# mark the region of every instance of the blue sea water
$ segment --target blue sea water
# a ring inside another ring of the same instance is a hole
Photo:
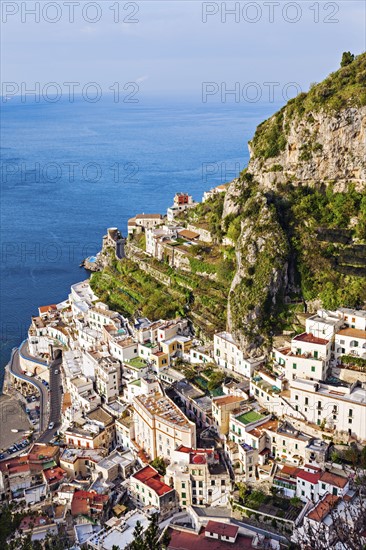
[[[12,348],[26,337],[31,315],[36,315],[38,306],[58,302],[66,298],[71,284],[89,276],[79,265],[82,259],[99,251],[102,237],[107,227],[118,226],[125,235],[128,218],[140,212],[165,212],[177,191],[187,192],[200,201],[204,191],[232,179],[248,162],[247,142],[252,136],[257,125],[277,109],[273,104],[204,104],[189,99],[175,100],[152,98],[134,104],[114,103],[112,97],[107,96],[97,103],[89,103],[78,97],[74,103],[21,102],[16,97],[2,105],[1,156],[1,341],[0,388],[3,368],[9,359]]]

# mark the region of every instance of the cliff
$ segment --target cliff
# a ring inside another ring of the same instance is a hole
[[[366,53],[313,87],[308,94],[301,94],[257,128],[253,140],[249,143],[250,159],[247,169],[230,186],[225,198],[223,210],[223,227],[228,224],[225,220],[240,219],[240,232],[236,244],[237,267],[228,298],[228,327],[249,355],[254,355],[268,342],[278,326],[278,319],[284,314],[290,314],[290,302],[305,300],[309,310],[321,305],[330,309],[340,305],[359,306],[366,300],[366,149]]]
[[[255,356],[269,349],[273,335],[298,330],[297,314],[305,310],[312,311],[321,306],[331,310],[340,306],[359,307],[366,302],[366,58],[364,53],[303,95],[290,101],[277,113],[259,125],[249,146],[250,158],[248,166],[228,187],[225,193],[219,192],[206,201],[180,214],[178,223],[201,235],[200,240],[187,247],[179,239],[161,262],[146,255],[143,235],[130,237],[128,259],[115,258],[99,273],[92,275],[92,286],[95,292],[112,307],[128,315],[146,315],[152,319],[167,318],[183,315],[189,318],[200,337],[212,340],[214,332],[229,329],[248,355]]]

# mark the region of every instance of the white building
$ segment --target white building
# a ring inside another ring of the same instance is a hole
[[[150,507],[154,508],[159,512],[159,516],[161,520],[165,519],[178,510],[178,501],[175,489],[163,482],[158,472],[152,466],[148,465],[129,477],[129,488],[132,499],[139,505],[143,507]]]
[[[355,328],[346,328],[340,330],[335,336],[335,356],[337,360],[343,355],[350,355],[362,359],[366,359],[366,330],[359,329]]]
[[[366,389],[362,387],[358,382],[351,385],[342,384],[334,385],[332,384],[318,383],[314,381],[298,379],[293,381],[290,388],[291,404],[297,404],[298,409],[305,415],[308,421],[318,425],[324,423],[338,432],[343,432],[347,434],[356,436],[361,441],[366,441]]]
[[[161,393],[159,392],[151,395],[142,395],[135,397],[133,401],[135,412],[135,441],[153,460],[158,456],[169,459],[173,451],[181,445],[191,448],[196,447],[196,427],[195,423],[191,422],[172,401]]]
[[[321,309],[317,311],[317,313],[306,319],[306,332],[312,334],[316,337],[321,338],[328,340],[331,340],[336,332],[341,328],[344,323],[343,315],[339,312],[334,312]]]
[[[366,330],[366,310],[357,310],[345,308],[339,308],[336,313],[340,313],[343,317],[344,322],[349,328],[353,328],[361,330]]]
[[[243,354],[239,347],[230,333],[226,332],[222,332],[214,335],[214,361],[220,366],[224,368],[246,377],[251,378],[256,367],[263,362],[264,358],[262,357],[254,359],[248,358],[244,358]]]

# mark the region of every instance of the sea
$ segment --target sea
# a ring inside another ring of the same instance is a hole
[[[126,236],[128,219],[138,213],[164,213],[172,203],[175,192],[187,192],[200,202],[204,191],[231,180],[246,166],[249,157],[247,145],[259,123],[275,112],[279,106],[272,103],[204,103],[198,98],[153,96],[142,98],[136,103],[116,102],[112,95],[106,95],[93,104],[81,96],[51,101],[14,97],[9,100],[2,98],[1,156],[1,285],[0,290],[1,326],[0,389],[4,370],[12,350],[26,338],[31,316],[37,314],[38,306],[61,302],[68,297],[70,285],[90,275],[80,266],[81,260],[100,251],[103,236],[108,227],[118,227]]]

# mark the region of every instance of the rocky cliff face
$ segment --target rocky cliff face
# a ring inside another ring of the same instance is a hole
[[[252,173],[256,181],[265,189],[272,189],[283,183],[290,181],[303,185],[316,185],[320,182],[335,182],[334,190],[344,192],[351,182],[355,182],[357,188],[361,190],[365,185],[366,177],[366,107],[345,109],[340,112],[309,112],[303,117],[297,117],[290,119],[285,111],[282,122],[282,130],[286,138],[286,145],[279,155],[266,159],[260,156],[256,156],[253,144],[249,143],[251,158],[247,170]]]
[[[247,201],[243,211],[243,220],[241,226],[241,233],[236,246],[237,270],[233,279],[229,295],[227,320],[229,329],[248,355],[257,356],[265,341],[264,336],[269,315],[278,309],[284,297],[284,293],[287,286],[287,271],[288,245],[286,236],[276,218],[276,213],[268,204],[266,197],[260,192]]]
[[[236,271],[230,290],[228,302],[228,328],[235,336],[246,353],[253,356],[261,352],[272,332],[271,322],[294,293],[297,299],[317,303],[329,308],[341,303],[352,307],[366,299],[366,54],[362,54],[350,65],[329,76],[323,83],[317,85],[307,94],[302,94],[257,128],[254,138],[249,144],[250,160],[248,167],[229,187],[224,200],[222,228],[226,219],[241,218],[241,232],[236,244]],[[355,249],[362,257],[355,259]],[[347,293],[347,285],[353,289]]]

